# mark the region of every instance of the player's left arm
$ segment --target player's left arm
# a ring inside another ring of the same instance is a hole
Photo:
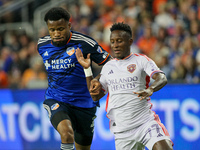
[[[96,44],[93,50],[91,51],[87,51],[91,53],[91,60],[92,60],[97,64],[100,66],[103,66],[104,64],[112,59],[112,56],[103,49],[100,45]],[[99,95],[101,91],[101,86],[99,81],[100,77],[100,74],[99,74],[91,80],[90,84],[90,88],[89,90],[91,95]]]
[[[164,87],[167,83],[167,79],[164,73],[160,72],[155,73],[152,77],[154,80],[154,81],[148,88],[138,92],[133,92],[133,93],[138,95],[139,98],[140,96],[140,100],[145,99],[150,96],[155,92],[159,90]]]
[[[167,79],[164,73],[160,72],[156,73],[151,77],[154,79],[154,82],[148,87],[154,91],[152,92],[155,92],[159,90],[164,87],[167,83]]]
[[[83,54],[79,48],[77,48],[75,54],[78,61],[84,69],[85,74],[86,78],[87,85],[88,89],[90,92],[91,96],[94,101],[98,101],[99,99],[105,95],[102,91],[102,87],[98,79],[93,79],[92,71],[91,70],[90,66],[91,62],[90,58],[90,54],[87,55],[87,58],[84,58]],[[99,76],[100,78],[100,75]]]
[[[86,78],[86,79],[88,90],[90,89],[90,83],[93,78],[93,76],[90,65],[91,63],[90,57],[90,53],[88,54],[86,60],[83,55],[83,54],[79,48],[78,49],[77,47],[76,52],[75,54],[78,61],[84,69],[85,74]]]

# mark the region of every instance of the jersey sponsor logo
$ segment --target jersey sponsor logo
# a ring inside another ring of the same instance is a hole
[[[51,66],[50,63],[49,64],[47,59],[44,64],[46,68],[47,71],[50,66]]]
[[[48,52],[46,51],[44,54],[44,56],[48,56]]]
[[[75,48],[74,47],[70,47],[66,49],[66,53],[70,56],[74,54],[75,52]]]
[[[75,67],[75,63],[72,62],[72,59],[57,59],[55,60],[49,60],[51,61],[46,60],[44,64],[46,68],[47,71],[49,68],[50,68],[54,70],[55,69],[68,69],[74,67]]]
[[[107,55],[106,52],[103,56],[104,60],[107,56]]]
[[[57,103],[56,103],[51,106],[51,110],[55,110],[59,108],[59,104]]]
[[[97,51],[97,52],[102,53],[103,53],[103,51],[99,45]]]
[[[122,90],[131,89],[135,88],[135,81],[138,81],[138,77],[136,76],[132,77],[130,77],[115,79],[108,79],[108,80],[107,82],[110,89],[110,91],[115,91]]]
[[[134,64],[129,64],[131,65],[127,66],[127,70],[131,73],[133,73],[135,71],[136,67],[136,65]]]
[[[109,75],[114,73],[112,69],[111,71],[109,71],[108,75]]]
[[[108,55],[108,54],[105,50],[104,53],[102,57],[105,59]]]

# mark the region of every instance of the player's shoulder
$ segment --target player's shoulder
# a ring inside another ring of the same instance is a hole
[[[40,47],[47,44],[51,43],[51,39],[50,35],[49,35],[42,37],[38,39],[38,44],[37,42],[38,46],[39,47]]]
[[[115,64],[117,60],[117,59],[114,58],[110,60],[105,63],[104,66],[111,66]]]
[[[72,34],[71,39],[72,40],[82,42],[89,45],[93,47],[97,44],[96,40],[95,40],[91,37],[82,33],[75,31],[71,31]]]
[[[139,53],[135,53],[133,54],[134,58],[135,59],[139,59],[144,60],[151,61],[151,57],[150,59],[147,55]]]

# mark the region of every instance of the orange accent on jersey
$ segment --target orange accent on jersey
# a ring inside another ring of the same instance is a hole
[[[150,109],[152,109],[153,105],[154,104],[150,103],[151,104]]]
[[[107,59],[109,55],[109,53],[106,58],[100,63],[97,65],[100,65],[104,63]]]
[[[139,54],[139,55],[144,56],[148,61],[152,60],[150,58],[143,54]]]
[[[148,77],[147,75],[145,81],[146,79],[146,89],[149,87],[150,79],[149,75]]]
[[[131,56],[132,54],[133,53],[129,53],[131,54],[122,59],[123,60],[124,60]],[[120,60],[116,58],[115,58],[113,59]]]
[[[150,76],[151,78],[152,76],[155,72],[161,72],[162,74],[162,71],[156,70],[157,71],[153,71]]]
[[[70,36],[66,44],[68,44],[71,39],[72,33],[70,31]]]
[[[155,114],[155,111],[154,114],[155,119],[154,119],[161,127],[163,131],[166,136],[169,136],[169,134],[167,130],[164,125],[160,122],[160,120],[159,116]]]
[[[109,94],[108,92],[106,100],[106,105],[105,110],[107,113],[108,104],[109,98]]]
[[[136,53],[133,55],[138,56],[144,56],[148,61],[152,60],[152,59],[148,57],[144,54],[139,54],[141,53],[136,54]]]
[[[129,53],[131,54],[126,57],[121,60],[124,60],[132,55],[132,53]]]
[[[109,97],[109,92],[107,95],[106,102],[105,111],[107,112],[108,105]],[[107,113],[106,116],[109,120],[109,129],[111,125],[111,123],[110,119],[107,115]]]
[[[135,53],[134,55],[136,56],[140,56],[139,55]]]

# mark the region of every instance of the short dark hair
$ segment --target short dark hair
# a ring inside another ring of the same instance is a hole
[[[111,32],[115,30],[121,30],[126,31],[132,38],[132,31],[129,25],[122,22],[117,22],[119,23],[115,23],[111,26],[110,30]]]
[[[57,20],[63,19],[67,21],[69,21],[70,17],[70,13],[66,10],[64,8],[58,7],[54,7],[52,8],[46,13],[44,19],[46,23],[48,20],[58,21]]]

